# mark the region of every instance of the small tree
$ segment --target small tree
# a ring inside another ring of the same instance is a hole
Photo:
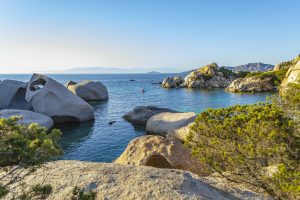
[[[199,114],[195,122],[187,139],[187,146],[191,147],[194,155],[198,157],[201,162],[208,173],[218,172],[225,177],[233,181],[247,183],[263,189],[272,196],[279,199],[294,199],[300,195],[299,151],[299,139],[294,135],[295,130],[293,121],[289,118],[285,116],[284,112],[279,107],[269,104],[255,104],[253,105],[238,105],[226,108],[218,109],[209,109]],[[230,177],[228,176],[223,172],[230,172]],[[275,170],[270,174],[271,166]],[[229,178],[234,177],[234,180]]]
[[[7,172],[0,178],[0,198],[6,195],[9,191],[9,187],[10,185],[19,181],[26,176],[33,172],[36,168],[53,157],[59,155],[63,152],[57,143],[62,133],[57,129],[53,129],[50,133],[47,133],[46,129],[42,127],[37,124],[32,124],[28,126],[23,126],[16,123],[21,117],[12,117],[7,119],[3,118],[0,119],[0,168]],[[24,170],[25,173],[19,173]]]

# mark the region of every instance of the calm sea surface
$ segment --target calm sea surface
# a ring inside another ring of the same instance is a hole
[[[172,74],[108,74],[106,75],[48,75],[62,84],[69,80],[77,81],[84,80],[91,80],[100,81],[107,86],[109,93],[109,101],[93,104],[95,111],[95,120],[91,122],[76,124],[68,124],[57,126],[62,130],[63,134],[60,144],[64,150],[64,154],[60,159],[71,159],[89,161],[111,162],[119,156],[133,138],[144,135],[144,127],[135,126],[123,120],[122,116],[137,106],[152,105],[168,108],[184,112],[194,112],[198,113],[210,107],[215,108],[225,107],[236,104],[248,104],[265,101],[266,97],[271,93],[253,94],[234,94],[225,92],[223,89],[201,90],[185,89],[165,89],[157,84],[151,84],[154,82],[162,81],[164,77],[172,76]],[[7,79],[12,79],[24,81],[28,81],[31,75],[0,75],[0,80]],[[112,126],[107,123],[111,121],[117,121]],[[145,93],[140,92],[144,89]],[[129,81],[132,79],[136,81]]]

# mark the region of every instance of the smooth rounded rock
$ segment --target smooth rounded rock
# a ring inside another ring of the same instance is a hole
[[[81,98],[86,101],[103,101],[108,99],[108,91],[105,85],[104,85],[100,82],[91,81],[89,80],[85,80],[75,84],[71,82],[71,85],[69,82],[68,88],[71,92],[75,94]]]
[[[169,168],[180,169],[190,171],[197,174],[203,174],[202,168],[200,164],[197,159],[193,157],[189,149],[184,147],[184,146],[180,141],[176,140],[170,140],[161,136],[157,136],[149,135],[136,138],[130,142],[125,150],[120,157],[115,160],[115,163],[124,164],[139,165],[150,166],[160,168]]]
[[[54,123],[51,117],[38,113],[26,110],[12,109],[5,109],[0,111],[0,118],[8,118],[12,116],[20,116],[23,118],[19,120],[18,119],[18,123],[22,125],[29,125],[33,123],[36,123],[43,127],[44,127],[48,130],[49,130],[53,127]]]
[[[156,134],[165,135],[169,132],[167,131],[178,129],[187,125],[195,121],[196,115],[194,112],[180,113],[175,113],[166,112],[155,115],[149,119],[146,125],[146,132],[150,134]]]
[[[160,113],[165,112],[172,112],[176,113],[177,112],[167,108],[161,108],[154,106],[138,106],[131,111],[122,117],[125,119],[129,122],[136,124],[146,125],[147,121],[153,116]]]

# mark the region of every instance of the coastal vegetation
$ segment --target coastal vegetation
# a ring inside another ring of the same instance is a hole
[[[6,174],[0,177],[0,198],[6,195],[10,190],[9,186],[17,182],[19,182],[25,177],[29,175],[44,163],[54,157],[59,155],[63,152],[57,142],[62,134],[58,129],[54,129],[48,134],[46,129],[36,124],[32,124],[28,126],[23,126],[16,123],[21,117],[11,117],[9,118],[0,118],[0,167],[6,171]],[[32,187],[30,191],[23,193],[20,198],[29,199],[29,197],[36,196],[44,197],[51,192],[51,186],[47,185],[37,185]],[[21,170],[22,174],[19,170]]]
[[[187,139],[186,145],[192,149],[193,153],[203,165],[205,170],[209,173],[217,172],[231,181],[248,184],[256,187],[262,189],[270,195],[277,199],[297,199],[300,194],[299,143],[299,121],[295,120],[291,118],[283,104],[260,103],[252,105],[237,105],[226,108],[216,109],[209,109],[204,112],[200,113],[191,129],[190,133]],[[294,108],[299,112],[299,85],[295,85],[288,90],[290,97],[286,97],[278,98],[285,104],[289,104],[290,108]]]
[[[280,85],[284,78],[288,70],[288,68],[283,68],[281,69],[272,71],[262,72],[253,72],[249,73],[244,77],[249,77],[260,78],[262,79],[268,77],[272,78],[271,81],[271,83],[275,86],[280,86]]]

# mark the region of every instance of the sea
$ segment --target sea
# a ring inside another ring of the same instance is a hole
[[[100,81],[107,87],[109,94],[109,99],[104,102],[90,104],[94,107],[95,113],[95,120],[83,123],[70,123],[57,125],[56,128],[58,128],[64,133],[59,143],[65,152],[59,159],[106,162],[111,162],[117,158],[124,150],[130,141],[137,137],[145,135],[145,127],[132,124],[124,120],[122,117],[137,106],[145,106],[150,105],[168,108],[183,112],[194,112],[199,113],[209,108],[219,108],[226,107],[237,104],[251,104],[259,102],[265,102],[267,97],[272,93],[262,93],[240,94],[229,93],[222,89],[189,89],[183,88],[169,89],[163,88],[158,83],[168,76],[173,76],[176,74],[152,74],[147,74],[49,74],[48,76],[63,84],[70,80],[77,82],[83,80],[89,80]],[[24,81],[29,81],[31,75],[23,74],[6,75],[2,74],[0,80],[9,79]],[[108,123],[114,121],[116,122],[111,125]]]

